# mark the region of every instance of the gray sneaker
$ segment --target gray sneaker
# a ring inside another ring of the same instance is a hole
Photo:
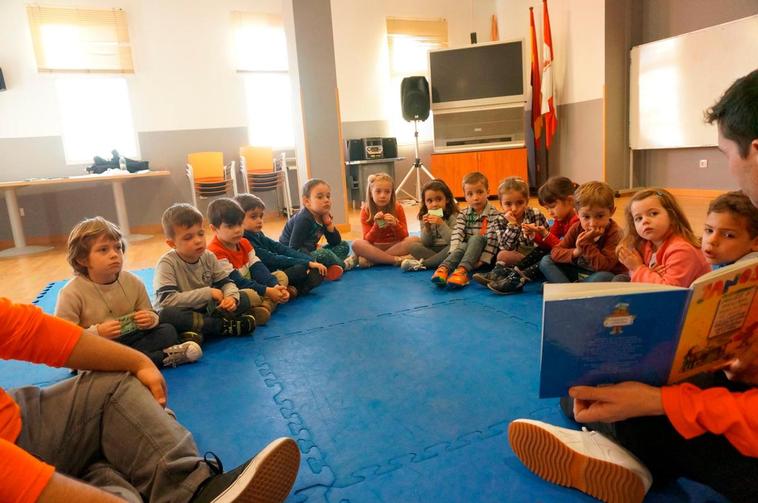
[[[426,268],[422,261],[410,258],[404,259],[401,263],[401,268],[403,272],[407,272],[418,271],[426,270]]]
[[[188,341],[183,343],[171,346],[167,348],[163,349],[165,356],[162,363],[164,367],[175,367],[180,364],[195,362],[201,358],[203,353],[201,348],[196,342]]]

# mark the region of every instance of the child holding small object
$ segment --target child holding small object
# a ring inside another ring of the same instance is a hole
[[[627,224],[627,235],[618,248],[619,261],[627,267],[633,282],[668,284],[674,286],[689,287],[694,280],[711,270],[700,248],[700,241],[695,235],[682,209],[672,194],[663,189],[655,188],[640,191],[633,196],[625,212]]]
[[[418,217],[421,222],[420,231],[421,241],[410,245],[410,254],[414,257],[403,260],[401,267],[403,271],[416,271],[429,269],[436,269],[449,254],[452,233],[459,211],[457,203],[450,189],[445,182],[439,179],[433,179],[422,188],[422,199]]]
[[[57,300],[55,315],[79,325],[89,332],[121,343],[143,352],[158,366],[173,366],[198,360],[203,355],[200,346],[194,341],[180,342],[174,326],[165,323],[159,324],[158,314],[153,310],[144,284],[132,273],[122,270],[125,245],[118,227],[100,216],[79,222],[68,237],[68,261],[77,275],[62,288]]]
[[[418,238],[409,238],[406,219],[402,205],[396,202],[394,182],[387,173],[377,173],[369,176],[366,201],[361,211],[361,221],[363,232],[363,239],[356,239],[352,244],[354,255],[349,258],[347,264],[349,269],[359,264],[363,268],[378,264],[382,264],[400,266],[404,256],[408,255],[410,246],[413,242],[418,242]]]

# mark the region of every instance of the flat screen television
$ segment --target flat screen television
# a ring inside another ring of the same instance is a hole
[[[482,106],[525,101],[525,90],[523,40],[515,41],[478,44],[463,48],[429,51],[432,103],[432,109],[436,110],[466,106]]]

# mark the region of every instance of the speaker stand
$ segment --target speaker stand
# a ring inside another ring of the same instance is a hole
[[[406,194],[417,203],[422,203],[421,184],[421,171],[428,176],[430,180],[435,178],[421,162],[419,155],[419,150],[418,131],[417,126],[418,120],[414,118],[415,160],[408,172],[397,187],[396,192],[396,196],[399,196],[401,192]],[[415,196],[403,188],[409,182],[411,177],[415,172],[416,184],[416,192]]]

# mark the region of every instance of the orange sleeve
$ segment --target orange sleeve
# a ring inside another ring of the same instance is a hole
[[[742,393],[732,392],[722,387],[710,388],[703,390],[689,383],[678,385],[662,387],[662,400],[665,413],[676,430],[687,440],[708,432],[718,435],[724,435],[737,450],[745,456],[758,457],[758,389],[752,389]]]
[[[372,243],[376,240],[381,231],[376,222],[369,223],[368,221],[370,216],[368,207],[364,206],[361,210],[360,218],[362,227],[363,235],[363,239],[368,241]]]
[[[54,474],[54,467],[41,461],[9,441],[0,440],[0,502],[32,503],[38,500],[40,495]]]
[[[551,258],[557,263],[573,263],[574,259],[573,254],[573,250],[575,249],[576,239],[581,230],[580,222],[577,222],[569,229],[563,239],[556,246],[551,249]]]
[[[8,299],[0,298],[0,354],[0,358],[20,360],[38,363],[42,363],[55,367],[60,367],[64,365],[82,333],[82,328],[70,322],[45,314],[39,307],[31,305],[14,304]]]

